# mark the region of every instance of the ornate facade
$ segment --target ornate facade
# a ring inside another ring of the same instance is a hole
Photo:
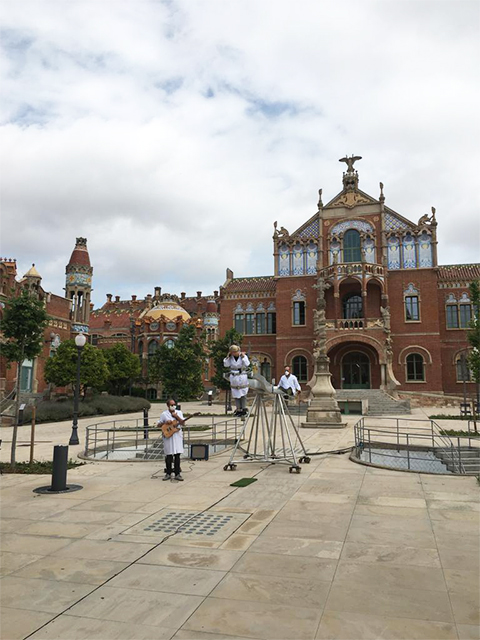
[[[205,333],[208,341],[217,340],[219,333],[218,290],[206,298],[199,290],[196,297],[187,297],[183,292],[179,297],[168,293],[162,294],[160,287],[155,287],[153,295],[149,294],[143,299],[139,299],[133,294],[130,300],[121,300],[119,296],[107,295],[107,302],[99,309],[93,311],[90,317],[90,342],[100,348],[109,348],[118,343],[124,344],[131,352],[139,355],[142,363],[142,377],[147,383],[149,360],[162,343],[172,347],[183,325],[194,325],[198,334]],[[205,359],[204,382],[207,387],[212,374],[212,366],[210,360]],[[156,398],[160,390],[160,386],[150,383],[147,390],[149,398]]]
[[[263,364],[263,369],[278,380],[284,367],[289,364],[303,383],[309,382],[313,374],[313,346],[317,277],[324,281],[326,344],[334,388],[381,388],[388,391],[436,392],[454,394],[462,393],[463,376],[471,386],[468,370],[459,366],[460,356],[468,347],[465,333],[473,311],[468,296],[469,282],[480,277],[480,264],[439,266],[437,258],[437,224],[434,208],[415,223],[386,205],[383,183],[376,198],[360,190],[358,173],[353,166],[359,156],[340,159],[348,165],[343,175],[343,189],[324,206],[320,189],[316,213],[292,234],[275,222],[273,239],[274,275],[254,278],[234,278],[231,271],[227,269],[227,279],[220,291],[221,311],[221,333],[234,326],[245,335],[244,344]]]
[[[3,310],[6,299],[13,293],[18,293],[21,289],[26,288],[43,301],[49,318],[49,322],[44,332],[43,348],[39,356],[33,360],[25,360],[22,365],[21,376],[21,392],[26,399],[44,396],[49,390],[49,386],[44,379],[44,368],[46,360],[53,354],[62,341],[72,338],[79,332],[88,333],[88,326],[91,303],[90,298],[92,272],[85,238],[77,238],[76,244],[66,268],[66,297],[43,290],[41,282],[42,278],[34,263],[21,279],[17,281],[17,265],[14,259],[0,259],[0,303]],[[0,358],[0,398],[8,394],[14,389],[17,372],[17,368],[14,362],[8,368],[6,362]]]

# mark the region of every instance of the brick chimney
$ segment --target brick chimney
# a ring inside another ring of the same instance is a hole
[[[110,303],[112,300],[112,294],[108,293],[106,294],[107,300]]]
[[[186,296],[186,293],[185,292],[181,292],[181,300],[185,300]]]
[[[132,295],[131,298],[133,302],[135,302],[137,298],[137,297],[136,295]]]
[[[120,297],[121,296],[117,295],[115,297],[115,302],[119,302],[120,301]]]

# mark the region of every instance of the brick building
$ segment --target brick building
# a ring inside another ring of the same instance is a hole
[[[316,296],[315,286],[318,269],[325,282],[327,345],[333,384],[335,388],[379,388],[392,392],[438,392],[448,394],[461,394],[464,374],[469,390],[473,388],[469,372],[461,362],[461,356],[468,347],[466,332],[472,311],[468,288],[470,281],[480,278],[480,265],[437,265],[437,224],[434,207],[430,215],[422,215],[416,223],[387,206],[381,182],[379,196],[375,198],[359,189],[359,176],[353,165],[359,158],[342,158],[347,165],[341,191],[324,206],[320,189],[317,212],[292,234],[275,222],[273,240],[274,276],[235,278],[230,269],[220,292],[220,335],[232,327],[245,334],[243,345],[260,361],[264,374],[278,380],[285,366],[289,364],[302,383],[308,383],[313,373],[312,347]]]
[[[142,363],[142,377],[145,382],[148,378],[148,360],[162,344],[173,346],[183,326],[194,324],[198,334],[205,333],[208,341],[217,339],[219,330],[218,291],[209,296],[203,296],[200,290],[195,297],[188,297],[182,292],[179,297],[168,293],[162,294],[160,287],[155,287],[153,295],[149,294],[143,299],[139,299],[133,294],[130,300],[121,300],[119,295],[113,299],[112,294],[107,294],[107,300],[101,308],[92,312],[90,318],[90,342],[100,348],[109,348],[118,343],[124,344],[131,352],[139,355]],[[206,358],[203,379],[207,387],[212,374],[212,362]],[[150,399],[156,398],[161,389],[159,385],[148,384],[147,395]]]
[[[55,352],[61,342],[71,338],[80,331],[87,333],[90,308],[90,296],[92,270],[89,260],[85,238],[77,238],[77,242],[66,269],[66,297],[43,290],[41,283],[42,278],[34,263],[21,279],[17,281],[17,268],[16,261],[12,259],[0,258],[0,304],[3,309],[7,298],[25,288],[29,290],[43,302],[50,321],[45,329],[42,352],[33,360],[24,360],[21,372],[20,386],[23,398],[27,400],[44,396],[49,386],[44,379],[44,369],[46,360]],[[14,389],[17,375],[17,366],[14,362],[8,367],[4,359],[0,357],[0,397],[7,395]]]

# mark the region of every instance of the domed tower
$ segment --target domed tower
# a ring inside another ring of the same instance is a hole
[[[33,263],[32,266],[25,274],[21,282],[33,295],[39,296],[40,289],[40,285],[42,278]]]
[[[219,325],[220,315],[218,311],[218,304],[214,298],[209,298],[207,301],[206,310],[203,316],[203,324],[206,334],[208,342],[218,340],[219,334]]]
[[[76,244],[66,268],[66,297],[72,301],[71,315],[72,323],[72,332],[77,333],[88,333],[88,329],[90,310],[91,286],[93,269],[90,264],[86,238],[76,238]]]

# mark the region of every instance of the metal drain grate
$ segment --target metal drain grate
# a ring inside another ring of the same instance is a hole
[[[220,532],[222,528],[229,524],[233,517],[232,515],[228,515],[213,513],[209,513],[199,514],[195,512],[168,512],[158,519],[149,523],[150,524],[142,529],[147,532],[167,533],[173,533],[177,531],[188,534],[212,536]]]

